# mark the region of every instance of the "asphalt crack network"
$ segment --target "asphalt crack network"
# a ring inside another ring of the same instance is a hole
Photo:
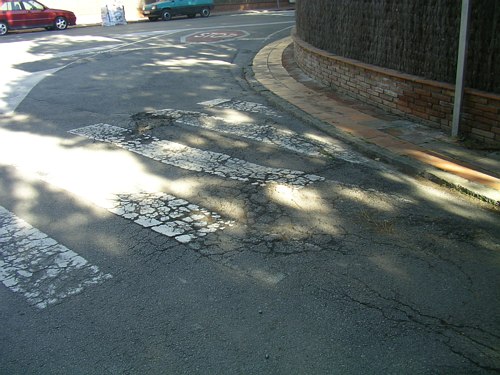
[[[499,335],[485,330],[479,327],[452,323],[443,318],[423,312],[409,304],[394,298],[386,297],[358,278],[352,277],[352,279],[362,285],[362,290],[371,296],[371,301],[357,297],[343,291],[339,292],[333,292],[324,288],[319,289],[331,296],[352,302],[364,308],[376,311],[389,321],[400,324],[413,324],[421,327],[440,338],[441,342],[452,352],[479,368],[500,373],[500,368],[494,366],[493,361],[500,361],[500,350],[493,344],[500,339]],[[485,358],[490,358],[491,363],[484,363]]]

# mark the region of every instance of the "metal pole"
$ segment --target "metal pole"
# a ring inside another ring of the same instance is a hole
[[[470,0],[462,0],[462,5],[459,42],[457,65],[456,82],[453,113],[452,126],[452,137],[456,137],[458,135],[460,120],[464,87],[464,76],[466,61],[467,44],[470,13]]]
[[[277,0],[277,8],[280,9],[280,0]]]

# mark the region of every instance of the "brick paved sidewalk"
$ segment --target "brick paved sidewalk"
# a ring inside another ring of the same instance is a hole
[[[253,71],[257,82],[263,86],[262,93],[268,91],[294,106],[294,112],[327,125],[327,129],[331,131],[337,136],[371,154],[395,165],[404,171],[421,176],[456,189],[498,206],[500,205],[500,151],[471,151],[439,130],[387,114],[351,99],[337,95],[330,90],[321,86],[303,74],[293,61],[292,39],[288,37],[268,45],[257,54],[253,62]]]

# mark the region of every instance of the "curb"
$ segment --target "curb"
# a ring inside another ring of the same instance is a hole
[[[475,182],[425,163],[421,161],[405,155],[399,155],[366,139],[349,133],[330,123],[318,118],[318,114],[309,113],[297,105],[300,95],[305,103],[311,95],[311,89],[292,78],[284,67],[281,59],[284,51],[291,44],[291,37],[287,37],[269,44],[259,51],[254,58],[250,71],[246,71],[246,79],[250,87],[266,98],[281,109],[308,123],[316,128],[331,134],[352,146],[357,150],[370,157],[392,165],[405,174],[420,177],[485,202],[496,210],[500,209],[500,191],[488,186]],[[292,96],[291,88],[284,81],[294,88]],[[290,94],[295,104],[290,101]]]

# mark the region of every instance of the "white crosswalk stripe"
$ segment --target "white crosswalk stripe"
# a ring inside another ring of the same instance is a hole
[[[365,163],[367,159],[359,155],[349,151],[342,145],[324,141],[317,139],[308,139],[293,132],[288,130],[282,130],[270,124],[264,123],[244,122],[246,121],[234,122],[228,121],[222,117],[212,116],[198,112],[169,109],[163,109],[161,110],[147,112],[146,115],[152,118],[159,118],[163,117],[168,119],[173,120],[177,123],[210,130],[221,133],[228,134],[277,146],[294,152],[313,157],[318,157],[333,156],[352,163]],[[216,99],[213,103],[217,103]]]
[[[104,282],[112,277],[79,255],[0,206],[0,281],[13,292],[22,294],[30,305],[43,309],[67,297],[80,293],[87,287]],[[221,153],[199,149],[147,135],[137,135],[124,128],[102,123],[72,130],[70,133],[98,141],[110,143],[121,148],[170,165],[188,170],[205,173],[262,186],[272,183],[301,188],[317,182],[324,181],[323,177],[296,170],[268,167],[252,163]],[[113,213],[181,243],[187,243],[233,225],[234,221],[224,219],[218,214],[167,193],[147,191],[130,193],[126,191],[117,192],[109,191],[97,196],[93,202]],[[224,120],[195,112],[164,110],[153,114],[169,116],[179,123],[208,129],[222,133],[226,132],[258,141],[276,144],[298,151],[308,147],[313,149],[310,144],[285,132],[266,128],[259,133],[256,125],[244,124],[233,128]],[[217,101],[207,105],[227,106],[239,110],[274,115],[272,111],[256,103],[229,101]],[[43,180],[56,186],[60,183],[59,174],[48,171],[39,175]],[[316,157],[321,152],[316,148]]]
[[[208,107],[216,107],[230,109],[247,112],[255,113],[259,113],[268,116],[279,117],[283,117],[275,111],[271,109],[266,106],[259,103],[237,100],[231,99],[220,98],[211,100],[198,103],[199,104]]]
[[[166,164],[188,170],[206,173],[226,178],[248,182],[258,185],[264,185],[270,183],[277,183],[289,185],[299,188],[320,181],[324,181],[323,177],[295,170],[266,167],[235,158],[225,154],[210,151],[206,151],[195,148],[145,135],[139,136],[134,136],[131,131],[120,127],[102,123],[71,130],[70,133],[96,140],[109,143]]]
[[[0,281],[12,291],[23,295],[29,304],[41,309],[58,302],[66,297],[80,293],[85,288],[92,285],[99,284],[112,277],[111,275],[100,271],[97,266],[90,264],[87,260],[29,224],[4,208],[0,206]]]
[[[106,208],[111,212],[115,214],[131,220],[144,227],[149,228],[157,232],[166,236],[171,237],[182,243],[187,243],[195,239],[224,228],[233,225],[233,221],[226,221],[222,220],[220,215],[209,211],[187,201],[165,193],[139,193],[137,194],[118,194],[114,198],[109,200]]]

